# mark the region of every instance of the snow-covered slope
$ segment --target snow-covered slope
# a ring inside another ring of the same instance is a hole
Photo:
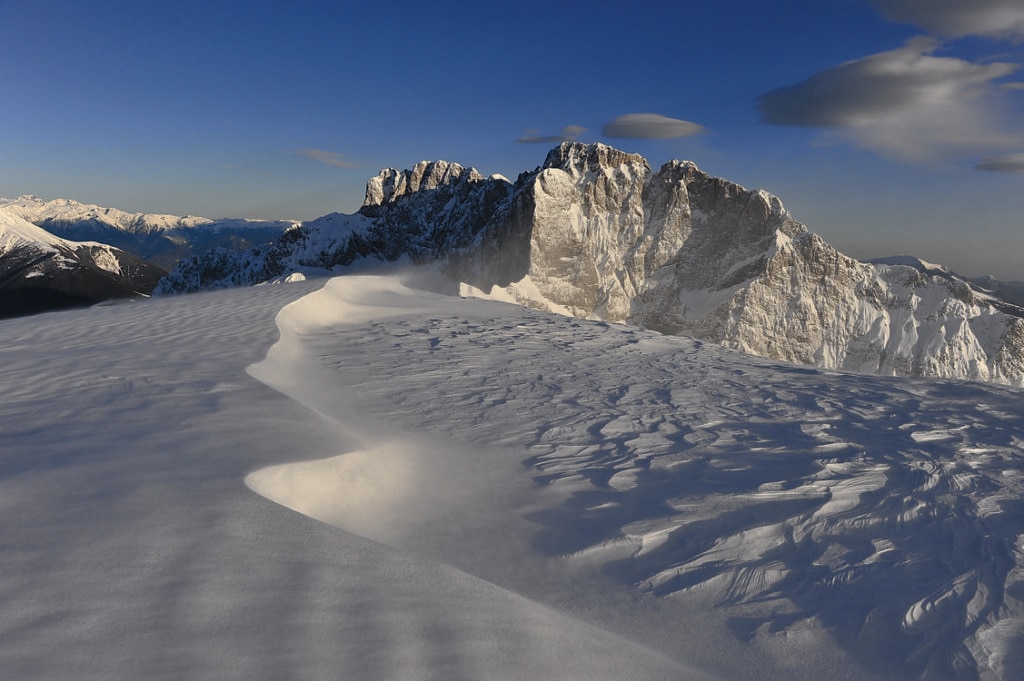
[[[607,147],[566,142],[550,151],[542,168],[521,175],[514,184],[445,162],[421,163],[409,171],[386,170],[368,183],[365,204],[357,216],[334,215],[291,231],[271,249],[240,254],[216,253],[182,262],[159,287],[160,294],[258,282],[305,268],[335,270],[363,258],[445,261],[448,276],[476,293],[581,317],[634,324],[672,334],[685,334],[762,356],[817,366],[886,374],[964,378],[1024,385],[1024,311],[945,271],[927,272],[910,266],[865,264],[843,255],[791,217],[777,197],[704,174],[692,162],[670,162],[654,173],[642,157]]]
[[[1024,281],[1001,281],[990,275],[982,277],[975,277],[970,279],[973,287],[982,292],[991,294],[995,298],[1009,303],[1019,308],[1024,308]]]
[[[213,219],[201,217],[128,212],[66,199],[43,200],[30,194],[13,199],[0,199],[0,206],[61,238],[76,241],[94,241],[112,245],[166,269],[174,266],[181,258],[203,253],[217,247],[239,250],[272,243],[296,223],[292,221],[265,221],[234,219]]]
[[[346,452],[360,445],[338,423],[323,418],[246,375],[246,364],[260,361],[279,334],[273,320],[279,309],[323,282],[241,289],[170,299],[0,321],[5,390],[0,391],[0,603],[0,667],[3,678],[60,680],[141,679],[325,679],[411,681],[465,679],[516,681],[582,678],[593,680],[712,681],[637,640],[628,639],[430,557],[387,546],[296,514],[251,492],[242,481],[256,469]],[[497,532],[490,543],[476,546],[483,561],[506,539]],[[501,464],[529,484],[515,458]],[[367,517],[379,509],[364,495]]]
[[[19,315],[59,308],[86,305],[108,299],[130,297],[149,293],[165,272],[159,268],[120,250],[104,244],[71,242],[57,237],[0,206],[0,317]]]
[[[1024,281],[1001,281],[990,275],[981,277],[965,277],[949,270],[944,266],[927,262],[912,256],[891,256],[891,257],[872,259],[868,261],[875,264],[908,265],[926,274],[939,276],[954,280],[960,280],[969,282],[972,288],[979,293],[986,294],[997,304],[1001,302],[1009,304],[1015,308],[1024,308]],[[1020,315],[1020,310],[1011,310],[1011,314]]]
[[[10,678],[80,679],[157,678],[420,680],[633,679],[757,681],[1017,680],[1024,677],[1024,549],[1020,538],[1024,484],[1024,405],[1017,390],[991,384],[884,378],[824,371],[764,360],[692,339],[415,290],[391,277],[339,277],[318,291],[316,282],[228,290],[0,322],[5,390],[0,392],[0,666]]]

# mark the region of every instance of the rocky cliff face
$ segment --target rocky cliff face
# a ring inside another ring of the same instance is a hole
[[[691,320],[683,330],[711,339],[720,338],[724,344],[753,354],[824,367],[883,374],[977,379],[1024,385],[1024,347],[1019,341],[1024,319],[998,311],[992,300],[973,291],[965,282],[923,274],[909,266],[867,265],[848,258],[811,233],[783,244],[767,261],[763,272],[733,294],[727,302],[702,318]]]
[[[693,163],[674,161],[653,172],[644,158],[599,144],[564,143],[549,153],[542,168],[520,175],[515,184],[446,162],[421,163],[408,171],[386,170],[368,182],[364,204],[358,215],[328,216],[291,231],[269,251],[230,256],[238,262],[193,260],[182,264],[160,287],[165,292],[256,282],[304,268],[334,269],[362,259],[440,261],[449,277],[487,295],[577,316],[636,324],[671,334],[682,333],[766,357],[823,367],[887,374],[979,379],[1024,386],[1024,310],[976,289],[953,275],[936,276],[904,265],[869,265],[842,255],[791,217],[777,197],[704,174]]]
[[[807,231],[786,213],[779,200],[764,192],[750,192],[737,185],[705,174],[690,162],[670,162],[654,174],[643,157],[603,146],[565,143],[548,154],[544,167],[524,181],[506,220],[530,226],[529,259],[513,290],[521,299],[540,307],[561,308],[579,316],[637,323],[672,334],[687,326],[686,320],[701,315],[709,304],[757,274],[780,238],[785,239]],[[476,268],[474,282],[487,287],[487,268]],[[699,298],[687,300],[687,291],[699,291]]]
[[[599,145],[564,144],[550,153],[544,165],[519,191],[515,223],[531,225],[528,265],[520,278],[502,287],[506,295],[521,303],[582,316],[640,325],[667,333],[689,335],[766,357],[822,367],[884,374],[965,378],[1024,385],[1024,310],[976,290],[958,277],[929,275],[909,266],[865,264],[843,255],[790,216],[777,197],[704,174],[691,162],[670,162],[654,174],[642,158]],[[487,291],[486,278],[465,276],[465,268],[454,269],[457,276]]]

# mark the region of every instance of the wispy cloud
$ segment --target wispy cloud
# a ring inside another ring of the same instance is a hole
[[[933,34],[951,37],[960,37],[970,35],[1015,39],[1024,39],[1024,4],[1019,0],[870,0],[888,20],[915,25]]]
[[[348,159],[344,155],[333,152],[310,148],[306,148],[293,152],[297,155],[306,157],[327,165],[340,168],[357,168],[359,164]]]
[[[683,137],[703,132],[704,128],[700,125],[689,121],[667,117],[663,115],[650,113],[634,113],[623,115],[605,124],[602,129],[602,134],[607,137],[618,138],[643,139],[665,139]]]
[[[1018,65],[1004,62],[976,63],[956,58],[932,56],[940,43],[935,38],[920,37],[910,40],[904,47],[844,63],[821,72],[801,82],[765,93],[757,99],[762,122],[778,125],[829,128],[841,138],[885,156],[913,160],[932,160],[955,154],[992,152],[1024,141],[1024,132],[1002,118],[1006,90],[994,82],[1018,70]]]
[[[1024,153],[1009,153],[983,157],[974,168],[978,170],[1009,173],[1024,173]]]
[[[577,125],[567,125],[558,135],[542,135],[539,130],[532,129],[525,131],[525,135],[513,140],[517,143],[535,143],[556,144],[566,141],[574,141],[582,134],[588,130],[585,127]]]

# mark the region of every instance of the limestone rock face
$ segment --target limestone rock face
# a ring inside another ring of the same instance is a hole
[[[879,374],[966,378],[1024,385],[1020,359],[1024,354],[1024,347],[1016,337],[1024,319],[1000,312],[992,300],[974,292],[965,282],[924,274],[910,266],[868,265],[842,255],[815,235],[809,234],[785,243],[768,260],[764,272],[739,290],[712,313],[685,326],[684,331],[757,355],[824,367]]]
[[[805,233],[807,228],[791,218],[778,199],[764,192],[751,192],[735,184],[704,174],[692,162],[670,162],[654,174],[644,158],[600,145],[563,144],[548,154],[544,167],[517,182],[514,206],[504,217],[506,228],[510,221],[529,233],[529,256],[514,293],[525,302],[586,317],[637,323],[669,333],[681,331],[687,318],[700,313],[713,298],[747,280],[763,269],[767,252],[775,248],[777,239]],[[484,279],[488,268],[476,268],[471,278],[465,266],[454,270],[465,281],[479,287],[495,284]],[[699,299],[688,300],[685,291],[700,291]],[[500,236],[489,231],[480,242]]]
[[[985,294],[955,276],[939,276],[905,265],[870,265],[845,256],[791,217],[777,197],[704,174],[693,163],[672,161],[653,174],[643,158],[599,145],[564,144],[549,153],[545,166],[520,188],[517,222],[531,224],[528,266],[521,279],[504,286],[507,295],[525,304],[580,316],[640,325],[670,334],[685,334],[761,356],[827,368],[883,374],[964,378],[1024,385],[1023,310]]]
[[[630,300],[636,296],[643,280],[645,265],[636,256],[642,249],[647,231],[643,193],[651,172],[647,162],[640,155],[626,154],[602,145],[589,146],[563,144],[548,155],[544,168],[532,178],[529,187],[533,207],[530,264],[528,274],[543,297],[567,308],[578,316],[597,316],[614,321],[624,321],[628,315]]]
[[[382,170],[378,175],[367,182],[363,207],[363,212],[372,207],[395,203],[399,198],[421,191],[434,190],[441,186],[452,185],[457,179],[475,182],[484,179],[475,169],[464,169],[460,164],[443,161],[421,161],[411,170],[400,171],[392,168]]]
[[[513,183],[444,161],[422,162],[410,170],[387,169],[368,181],[364,204],[357,215],[330,215],[290,231],[269,251],[231,256],[240,263],[234,269],[221,252],[215,262],[182,263],[162,285],[163,292],[258,282],[307,267],[330,271],[361,259],[439,261],[448,277],[487,295],[576,316],[639,325],[670,334],[685,334],[765,357],[826,368],[885,374],[977,379],[1024,386],[1024,309],[944,270],[901,264],[866,264],[843,255],[790,216],[777,197],[708,175],[691,162],[671,161],[654,173],[644,158],[603,145],[565,142],[549,152],[542,167],[524,173]]]

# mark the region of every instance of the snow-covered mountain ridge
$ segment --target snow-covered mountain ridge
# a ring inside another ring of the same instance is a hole
[[[149,293],[165,271],[117,248],[97,242],[74,242],[59,238],[25,220],[5,207],[0,207],[0,318],[50,309],[90,304],[108,299],[130,297]]]
[[[975,277],[967,277],[950,270],[941,265],[927,262],[913,256],[900,255],[881,258],[874,258],[867,261],[873,264],[890,265],[905,265],[910,266],[926,274],[937,276],[952,280],[967,281],[975,292],[989,296],[998,308],[1008,304],[1007,313],[1016,316],[1020,316],[1020,309],[1024,309],[1024,282],[1016,281],[1011,282],[1001,281],[991,276]]]
[[[912,266],[863,263],[843,255],[792,217],[776,196],[703,173],[693,162],[671,161],[654,172],[643,157],[606,146],[566,142],[550,151],[542,167],[521,174],[514,183],[445,161],[423,162],[406,171],[387,169],[368,182],[364,205],[356,215],[330,215],[288,231],[273,247],[234,254],[220,251],[183,261],[158,287],[160,293],[172,293],[255,283],[300,270],[336,271],[361,259],[441,261],[448,276],[468,291],[581,317],[633,324],[672,334],[684,334],[769,358],[859,372],[974,379],[1024,386],[1024,310],[946,272],[923,271]]]
[[[177,228],[193,228],[215,222],[207,218],[192,216],[178,216],[137,212],[133,213],[114,208],[82,203],[74,200],[66,199],[45,200],[33,195],[23,195],[15,199],[0,199],[0,204],[34,224],[68,224],[89,221],[110,226],[126,232],[146,232],[161,231]]]
[[[297,221],[277,221],[226,219],[133,212],[65,199],[44,200],[31,195],[24,195],[14,199],[0,198],[0,206],[59,237],[74,241],[97,241],[117,247],[164,268],[173,267],[181,258],[204,253],[212,248],[223,247],[233,250],[242,250],[275,241],[286,230],[297,225]]]

